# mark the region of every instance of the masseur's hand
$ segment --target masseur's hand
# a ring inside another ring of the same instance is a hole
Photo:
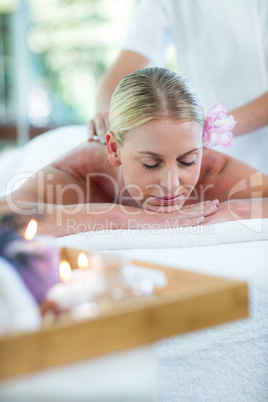
[[[108,118],[109,114],[109,110],[107,109],[105,110],[97,113],[94,118],[89,121],[87,126],[88,128],[88,140],[90,141],[97,140],[104,144],[105,144],[105,136],[107,131],[109,127],[109,122]]]

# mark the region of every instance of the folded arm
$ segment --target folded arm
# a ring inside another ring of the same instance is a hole
[[[268,218],[268,175],[240,161],[215,151],[204,150],[204,160],[203,173],[204,181],[200,187],[204,192],[204,199],[217,196],[221,202],[216,213],[212,216],[206,218],[203,224],[212,223],[216,223],[244,219]]]
[[[87,183],[79,175],[75,177],[65,171],[58,169],[51,165],[31,176],[29,180],[16,191],[0,198],[0,214],[9,213],[15,213],[24,223],[27,216],[30,220],[33,216],[38,222],[38,234],[52,234],[58,236],[63,236],[88,231],[124,229],[148,229],[152,227],[159,229],[166,227],[191,226],[200,224],[204,220],[204,216],[214,213],[217,208],[211,209],[211,201],[183,208],[176,213],[171,214],[155,213],[134,207],[108,202],[94,202],[90,203],[88,198]]]
[[[259,219],[268,218],[268,198],[254,198],[252,199],[238,199],[226,201],[220,204],[216,214],[206,217],[203,224],[209,224],[220,223],[230,221],[249,219]]]

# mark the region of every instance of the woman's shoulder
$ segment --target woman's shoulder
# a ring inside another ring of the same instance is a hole
[[[222,201],[226,199],[228,190],[228,178],[226,174],[226,166],[228,165],[229,157],[223,153],[210,149],[205,148],[203,152],[202,162],[201,166],[200,177],[196,187],[200,201],[204,201],[209,200],[218,199]]]
[[[197,186],[201,194],[200,199],[205,200],[209,200],[217,198],[221,201],[225,201],[231,198],[248,198],[252,196],[252,186],[254,187],[254,191],[262,191],[264,196],[266,196],[268,189],[268,176],[259,171],[255,168],[239,160],[217,151],[209,149],[204,149],[202,162],[200,176]]]
[[[201,167],[199,183],[203,183],[215,178],[215,177],[223,171],[225,167],[228,160],[228,156],[220,152],[211,149],[205,148],[204,147]]]
[[[219,192],[220,175],[224,170],[226,163],[226,155],[211,149],[204,148],[203,151],[200,174],[198,182],[193,193],[193,197],[187,200],[187,204],[192,204],[197,202],[201,202],[210,200],[217,199],[221,200],[220,191]]]
[[[199,201],[206,201],[210,200],[217,199],[221,201],[225,200],[226,196],[225,191],[225,187],[223,183],[222,177],[225,177],[224,172],[228,158],[225,154],[215,151],[211,149],[204,148],[203,153],[200,175],[198,182],[196,186]]]

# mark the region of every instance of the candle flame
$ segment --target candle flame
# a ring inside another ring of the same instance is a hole
[[[89,268],[89,260],[86,254],[84,253],[80,253],[78,256],[78,266],[80,269],[84,269]]]
[[[37,230],[37,222],[33,219],[31,219],[25,231],[24,238],[29,241],[33,239],[35,237]]]
[[[66,260],[62,260],[60,263],[59,268],[59,273],[61,281],[65,282],[70,280],[72,275],[71,268],[70,264]]]

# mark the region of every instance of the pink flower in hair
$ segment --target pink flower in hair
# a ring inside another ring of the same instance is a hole
[[[227,109],[224,103],[212,106],[207,113],[206,117],[204,130],[203,135],[203,142],[204,146],[208,148],[216,146],[220,146],[227,147],[231,146],[233,135],[231,131],[236,123],[232,115],[226,116]]]

